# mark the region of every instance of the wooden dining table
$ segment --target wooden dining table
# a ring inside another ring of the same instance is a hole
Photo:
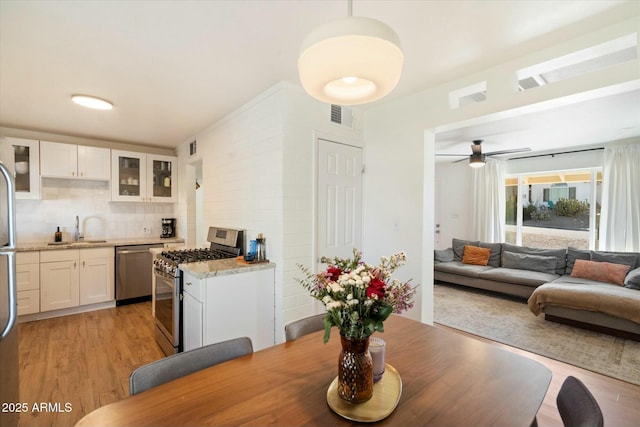
[[[76,426],[309,426],[338,426],[359,424],[339,416],[327,404],[327,390],[337,374],[340,337],[334,327],[329,343],[323,344],[321,331],[211,367],[99,408],[83,417]],[[402,389],[398,404],[390,415],[374,424],[400,426],[491,426],[530,427],[547,391],[551,378],[550,370],[538,362],[456,332],[393,315],[384,324],[385,332],[374,334],[386,341],[386,362],[394,368],[401,377]]]

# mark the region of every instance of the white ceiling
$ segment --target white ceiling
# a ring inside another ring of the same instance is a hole
[[[175,147],[278,82],[289,81],[298,84],[296,64],[299,47],[305,35],[318,25],[346,15],[346,0],[145,1],[26,1],[0,0],[0,125],[5,126],[142,144]],[[554,40],[576,36],[624,18],[636,5],[635,0],[625,1],[414,1],[354,0],[353,14],[382,20],[396,30],[403,44],[405,66],[401,80],[393,94],[377,103],[408,95],[436,84],[451,80],[549,45]],[[502,128],[487,128],[441,136],[445,148],[459,150],[449,141],[487,138],[487,152],[492,138],[497,142],[507,123],[502,123]],[[115,109],[108,112],[88,110],[71,103],[70,96],[75,93],[91,94],[114,101]],[[520,139],[508,143],[517,146],[528,145]],[[513,124],[518,131],[529,124]]]

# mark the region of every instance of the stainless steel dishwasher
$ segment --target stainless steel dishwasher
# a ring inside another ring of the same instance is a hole
[[[119,246],[115,247],[115,258],[116,280],[115,291],[116,305],[120,305],[151,300],[152,290],[152,255],[149,249],[164,246],[161,244],[148,244],[146,245],[141,245]]]

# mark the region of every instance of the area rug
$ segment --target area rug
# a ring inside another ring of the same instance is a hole
[[[525,300],[512,299],[498,294],[468,288],[436,284],[434,288],[434,322],[447,326],[589,370],[635,384],[640,385],[640,342],[625,339],[561,324],[545,321],[542,315],[536,317],[529,310]]]

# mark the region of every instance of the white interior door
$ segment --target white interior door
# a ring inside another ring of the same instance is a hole
[[[354,248],[361,249],[362,237],[362,148],[355,147],[326,140],[318,139],[317,172],[317,247],[318,261],[321,256],[334,257],[350,257]]]

